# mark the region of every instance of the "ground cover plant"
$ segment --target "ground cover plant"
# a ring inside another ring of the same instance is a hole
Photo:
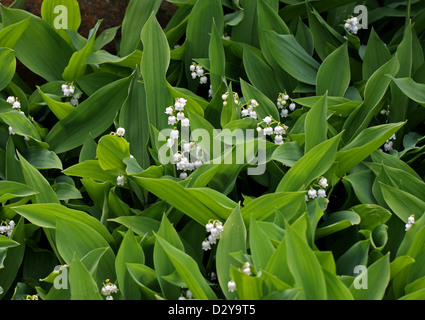
[[[251,0],[167,0],[179,8],[165,28],[156,19],[161,0],[130,0],[122,25],[98,33],[101,19],[86,38],[78,33],[82,18],[77,0],[43,0],[41,17],[21,9],[25,1],[18,0],[9,7],[1,6],[0,53],[0,298],[7,300],[37,299],[42,300],[175,300],[179,299],[232,300],[354,299],[365,300],[425,299],[425,184],[424,179],[425,61],[424,54],[425,2],[388,0],[351,1]],[[35,86],[28,84],[21,67],[40,78]],[[116,51],[105,50],[105,45],[113,45]]]

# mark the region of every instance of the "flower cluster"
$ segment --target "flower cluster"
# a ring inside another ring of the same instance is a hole
[[[288,127],[284,124],[275,120],[270,116],[268,116],[263,119],[263,121],[257,124],[257,130],[258,132],[263,131],[263,133],[267,136],[275,135],[274,136],[274,142],[279,145],[282,145],[284,142],[284,138],[283,136],[287,133]],[[261,128],[261,124],[265,124],[266,127],[263,129]],[[273,124],[277,125],[273,128],[272,126]]]
[[[75,86],[72,84],[63,84],[61,87],[64,96],[70,98],[70,100],[65,103],[67,103],[72,105],[73,106],[78,106],[79,102],[79,100],[81,97],[81,93],[77,93],[76,90]]]
[[[223,105],[223,106],[227,106],[228,104],[228,102],[229,92],[227,92],[222,95]],[[233,99],[235,104],[240,105],[241,102],[240,101],[239,96],[237,92],[233,92]]]
[[[116,285],[112,283],[111,283],[109,279],[108,279],[103,283],[103,287],[101,290],[102,295],[106,296],[106,300],[113,300],[112,294],[118,292],[118,289]]]
[[[171,125],[176,125],[179,121],[181,124],[181,126],[185,127],[189,127],[190,123],[189,119],[185,117],[184,111],[185,105],[186,107],[187,100],[183,98],[176,98],[175,101],[174,106],[170,106],[166,108],[165,112],[168,116],[169,114],[168,120],[168,124]],[[173,140],[178,139],[178,131],[174,133],[174,138],[172,137]]]
[[[408,231],[415,222],[415,216],[414,214],[412,215],[408,218],[408,222],[405,226],[405,231]]]
[[[22,114],[23,112],[21,110],[21,104],[18,99],[17,97],[9,96],[6,101],[11,104],[12,104],[12,108],[17,110],[21,112]]]
[[[193,171],[200,167],[203,163],[201,160],[203,156],[203,153],[201,149],[195,141],[181,141],[181,150],[177,150],[173,155],[174,164],[176,164],[177,170],[182,171],[180,174],[180,178],[185,179],[188,177],[188,172]],[[183,98],[176,98],[175,101],[174,106],[167,107],[165,112],[168,116],[168,124],[174,126],[173,130],[170,132],[170,136],[167,140],[167,145],[171,150],[180,137],[180,133],[176,125],[180,122],[182,127],[190,127],[190,119],[185,117],[184,110],[187,100]],[[190,156],[193,151],[196,156],[192,157]]]
[[[250,264],[249,262],[245,262],[242,268],[242,272],[249,276],[252,275],[251,268],[250,269]]]
[[[306,201],[309,201],[310,199],[314,199],[318,197],[322,197],[325,198],[326,196],[326,189],[328,186],[328,182],[326,178],[325,177],[321,177],[317,184],[318,185],[312,185],[310,189],[305,197]]]
[[[358,19],[357,17],[353,17],[346,20],[344,26],[347,31],[353,34],[357,34],[358,30],[359,30]]]
[[[193,299],[193,295],[191,291],[188,288],[186,291],[186,296],[183,296],[183,295],[179,297],[179,300]]]
[[[208,80],[205,73],[203,68],[201,65],[194,63],[192,63],[189,68],[191,72],[191,75],[192,79],[200,78],[199,79],[200,84],[206,84]]]
[[[252,99],[248,101],[248,102],[246,105],[242,106],[241,114],[243,118],[247,118],[247,117],[255,119],[257,119],[257,113],[255,110],[259,105],[259,104],[256,100]]]
[[[0,234],[6,234],[7,237],[10,237],[15,227],[15,222],[12,220],[8,221],[2,221],[2,223],[0,225]]]
[[[396,138],[396,136],[394,133],[385,143],[381,149],[378,150],[381,151],[385,151],[387,152],[393,149],[393,144],[394,146],[393,140],[397,139]]]
[[[211,249],[211,245],[216,243],[218,239],[220,239],[223,228],[222,222],[218,220],[211,220],[207,223],[206,227],[206,231],[210,233],[210,234],[206,240],[202,242],[202,247],[204,251],[212,250]]]
[[[288,116],[289,112],[293,112],[296,108],[296,105],[291,99],[287,93],[280,93],[277,99],[277,106],[280,111],[280,114],[282,118],[286,118]]]
[[[236,283],[232,280],[230,280],[227,285],[228,285],[228,291],[230,292],[234,292],[236,289]]]

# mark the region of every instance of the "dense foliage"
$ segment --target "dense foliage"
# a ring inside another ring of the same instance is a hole
[[[41,18],[19,8],[26,1],[17,1],[9,8],[1,6],[0,53],[0,299],[129,299],[330,299],[425,299],[425,184],[424,180],[425,60],[425,1],[371,0],[363,1],[341,0],[168,0],[179,8],[164,29],[155,18],[162,0],[130,0],[122,25],[98,33],[102,21],[93,27],[87,39],[78,33],[81,17],[77,0],[43,0]],[[34,88],[24,76],[32,73],[40,79]],[[116,51],[104,49],[112,44]]]

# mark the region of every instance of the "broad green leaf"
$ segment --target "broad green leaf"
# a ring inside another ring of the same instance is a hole
[[[63,73],[63,80],[70,82],[77,80],[86,74],[87,66],[88,68],[86,61],[91,54],[93,49],[96,34],[98,29],[100,25],[100,20],[93,29],[85,46],[80,50],[74,53],[71,57],[68,64]]]
[[[8,248],[7,251],[0,250],[0,265],[3,264],[3,268],[0,268],[0,285],[4,291],[0,293],[0,298],[3,298],[7,293],[14,282],[22,264],[26,247],[25,242],[25,225],[24,219],[20,219],[16,225],[13,231],[10,239],[20,244],[19,246]],[[3,261],[2,255],[5,251],[7,254]]]
[[[246,224],[249,225],[251,217],[256,219],[254,220],[261,221],[265,220],[276,212],[276,210],[281,210],[287,220],[293,219],[293,214],[300,208],[305,201],[305,196],[304,192],[276,192],[275,193],[265,194],[252,200],[241,209],[241,213]]]
[[[328,124],[327,123],[327,93],[325,92],[324,96],[313,106],[307,114],[305,121],[305,153],[308,153],[312,149],[327,139]]]
[[[372,28],[367,44],[367,45],[363,59],[362,74],[363,72],[363,79],[369,79],[376,70],[377,70],[384,64],[391,59],[391,55],[388,48],[384,42],[380,39],[374,28]]]
[[[390,279],[390,267],[389,254],[386,255],[371,265],[367,269],[367,289],[356,289],[355,284],[357,278],[356,278],[353,283],[350,287],[350,291],[352,294],[355,300],[381,300],[384,296],[386,290]],[[357,277],[363,277],[364,277],[363,272]]]
[[[69,280],[72,300],[103,300],[95,281],[87,269],[81,261],[77,254],[74,254],[71,262],[70,263]]]
[[[2,250],[8,248],[19,246],[20,244],[6,236],[2,235],[0,235],[0,250]]]
[[[406,123],[390,123],[367,128],[360,132],[352,141],[337,152],[335,161],[336,173],[337,176],[342,176],[348,172],[374,152],[381,146],[396,132]]]
[[[263,278],[259,276],[249,276],[245,274],[242,270],[238,269],[231,265],[231,276],[232,280],[236,283],[236,292],[239,300],[258,300],[262,299],[263,293]]]
[[[345,93],[349,85],[351,77],[347,43],[344,43],[327,57],[323,62],[320,67],[317,74],[316,94],[319,96],[323,95],[327,93],[330,96],[344,96]],[[336,75],[334,70],[338,70]]]
[[[14,23],[6,27],[4,25],[3,27],[0,31],[0,47],[14,48],[15,45],[18,41],[27,28],[31,20],[31,17],[29,17],[24,20]]]
[[[314,85],[316,82],[317,73],[320,66],[319,63],[312,58],[296,40],[293,35],[280,35],[275,32],[267,32],[266,37],[273,56],[277,63],[287,72],[296,79],[304,83]]]
[[[240,208],[238,205],[234,210],[223,225],[223,231],[217,246],[216,261],[217,275],[220,286],[227,299],[231,300],[236,297],[236,292],[229,292],[227,289],[227,285],[231,278],[230,270],[232,266],[237,266],[237,262],[230,254],[234,252],[246,252],[246,244],[247,232],[240,212]]]
[[[206,225],[210,219],[226,220],[236,206],[236,203],[224,195],[214,190],[206,188],[186,188],[174,181],[169,179],[157,179],[137,177],[130,177],[134,182],[157,196],[171,205],[200,223],[202,225]]]
[[[48,0],[42,2],[41,9],[41,15],[44,21],[48,23],[66,40],[71,44],[71,40],[66,30],[73,30],[77,31],[80,26],[81,22],[81,16],[78,1],[74,0]]]
[[[341,133],[339,135],[321,143],[312,149],[299,160],[285,175],[277,187],[276,192],[293,191],[298,191],[305,188],[315,179],[322,175],[330,168],[334,161],[339,143],[341,138]]]
[[[212,289],[211,289],[206,280],[202,275],[199,269],[197,263],[193,259],[193,258],[186,254],[184,251],[180,250],[161,237],[156,234],[156,241],[164,250],[174,266],[176,270],[189,289],[192,293],[195,299],[208,300],[216,300],[217,297]]]
[[[58,156],[53,152],[41,147],[35,146],[31,146],[23,153],[23,157],[33,166],[37,169],[57,169],[62,170],[62,163]]]
[[[352,226],[357,225],[361,222],[360,216],[356,212],[348,210],[340,211],[331,213],[328,218],[324,222],[320,224],[316,230],[316,238],[320,238],[331,234]]]
[[[105,86],[76,107],[74,111],[67,117],[59,122],[54,126],[46,137],[46,141],[55,152],[59,154],[80,146],[84,143],[89,132],[94,139],[108,129],[113,122],[117,112],[122,105],[126,98],[128,93],[128,88],[132,77],[128,77]]]
[[[45,204],[30,204],[13,207],[13,210],[35,225],[45,228],[54,229],[57,223],[57,218],[68,219],[85,225],[99,234],[109,243],[112,245],[114,242],[113,238],[105,226],[100,223],[96,218],[82,211],[71,209],[59,204],[47,203]]]
[[[157,220],[151,218],[138,215],[134,215],[130,216],[123,216],[115,218],[110,219],[109,221],[117,222],[125,226],[130,229],[142,237],[146,235],[150,237],[153,236],[153,233],[158,231],[160,224]]]
[[[97,65],[105,64],[110,65],[120,66],[135,69],[139,65],[142,57],[142,53],[140,50],[136,50],[132,53],[126,56],[122,57],[118,57],[104,50],[101,50],[92,52],[85,62],[86,64]],[[98,40],[100,36],[95,40],[94,47],[96,44],[96,40]]]
[[[370,240],[362,240],[357,242],[352,246],[343,254],[336,260],[337,272],[338,275],[344,275],[353,276],[355,273],[355,267],[359,265],[367,266],[368,256],[368,252],[370,245]]]
[[[140,41],[140,35],[143,27],[151,15],[156,13],[161,5],[161,1],[157,0],[150,1],[142,0],[131,0],[126,8],[126,10],[122,24],[122,37],[120,49],[121,58],[130,54],[139,47]]]
[[[413,214],[418,218],[422,216],[425,211],[425,202],[421,200],[413,195],[407,192],[391,186],[381,183],[379,183],[381,191],[386,202],[393,212],[402,220],[406,223],[409,216]]]
[[[304,154],[299,145],[297,142],[287,142],[282,145],[278,146],[276,149],[275,148],[270,159],[275,160],[289,167],[292,167],[297,161],[301,159],[301,158]]]
[[[126,233],[118,251],[115,262],[115,265],[117,276],[118,285],[123,296],[127,300],[135,300],[140,299],[140,292],[138,286],[134,282],[130,274],[127,270],[127,263],[135,263],[144,264],[145,260],[145,256],[142,248],[137,241],[131,229],[129,229]]]
[[[225,53],[224,48],[222,42],[222,35],[218,31],[215,21],[213,21],[210,42],[209,47],[210,69],[210,79],[213,92],[215,94],[220,87],[222,82],[225,82]]]
[[[271,100],[277,99],[280,90],[275,80],[275,75],[270,65],[265,61],[264,57],[259,55],[254,49],[246,45],[243,50],[243,62],[245,71],[250,82],[256,88],[269,98]]]
[[[120,126],[126,129],[126,134],[125,136],[130,145],[130,153],[135,157],[142,168],[148,168],[150,163],[149,155],[147,149],[149,138],[149,124],[147,116],[147,108],[145,87],[143,83],[134,78],[130,90],[129,95],[120,112],[119,119]]]
[[[0,118],[11,127],[15,133],[22,136],[26,136],[33,139],[41,142],[41,138],[39,132],[31,120],[28,119],[27,116],[15,110],[3,113],[0,113]]]
[[[327,299],[330,300],[354,300],[353,296],[350,291],[341,280],[338,276],[332,273],[325,269],[323,269],[322,268],[325,279],[327,292]]]
[[[116,181],[119,173],[111,171],[106,171],[101,168],[98,160],[87,160],[82,162],[81,162],[70,167],[64,170],[63,173],[70,176],[75,176],[83,178],[92,178],[92,179],[100,182],[111,181]]]
[[[391,216],[391,212],[384,208],[378,205],[374,204],[362,204],[349,208],[361,217],[360,226],[361,228],[366,229],[373,231],[376,227],[385,223],[389,220]]]
[[[51,186],[44,176],[27,161],[23,156],[18,153],[18,155],[23,172],[25,179],[26,184],[31,187],[38,192],[32,198],[34,203],[52,203],[59,204],[59,200],[57,196],[51,187]]]
[[[171,98],[168,89],[166,79],[166,75],[170,62],[170,49],[165,35],[154,14],[152,14],[142,29],[141,38],[144,48],[141,64],[141,71],[144,81],[149,124],[160,130],[167,126],[167,118],[164,110],[171,104]]]
[[[125,139],[125,138],[114,135],[106,135],[99,140],[96,155],[99,161],[99,165],[103,170],[108,171],[115,171],[125,173],[126,166],[123,160],[126,158],[130,157],[130,153],[129,144]]]
[[[6,27],[31,17],[28,27],[21,36],[18,43],[13,47],[16,52],[16,57],[27,67],[32,71],[49,81],[62,80],[62,74],[73,52],[71,48],[65,40],[46,22],[32,14],[24,10],[1,7],[2,17],[3,23]]]
[[[374,73],[368,80],[365,87],[364,96],[364,100],[362,104],[350,114],[343,126],[344,131],[343,140],[346,142],[350,142],[361,132],[368,126],[373,116],[377,113],[380,103],[388,89],[391,79],[386,75],[395,75],[399,69],[399,63],[397,55],[394,55],[394,57],[376,71]]]
[[[132,263],[126,263],[127,269],[129,274],[137,285],[138,285],[142,293],[142,298],[148,300],[152,300],[156,299],[159,294],[160,289],[156,276],[156,271],[147,266],[142,264]]]
[[[425,84],[415,82],[412,78],[408,77],[401,78],[397,78],[391,77],[392,81],[396,84],[401,91],[412,100],[418,103],[423,106],[425,106]]]
[[[165,280],[164,277],[169,275],[176,271],[176,269],[170,261],[163,247],[159,245],[155,245],[153,255],[154,263],[157,279],[161,288],[164,297],[168,299],[179,299],[181,292],[180,287],[176,286],[173,284]],[[170,222],[166,215],[162,215],[161,224],[157,233],[161,237],[176,248],[183,251],[184,247],[183,243],[179,235],[176,230]]]
[[[286,228],[285,239],[287,248],[288,264],[290,270],[295,280],[295,287],[302,287],[301,298],[309,300],[326,300],[327,296],[326,283],[324,274],[317,258],[313,251],[308,245],[295,231],[292,226],[287,225]]]
[[[38,90],[41,96],[46,103],[49,108],[59,120],[63,120],[65,118],[71,113],[74,111],[75,107],[67,103],[55,100],[50,97],[46,94],[42,92],[40,88],[38,88]]]
[[[195,86],[195,80],[192,80],[190,73],[189,67],[192,63],[194,59],[203,58],[207,58],[209,54],[209,49],[211,30],[214,21],[219,35],[223,34],[224,18],[222,5],[220,0],[212,0],[207,2],[203,1],[196,1],[190,14],[187,22],[184,61],[185,72],[189,83],[188,87],[190,89]]]
[[[27,185],[12,181],[0,181],[0,202],[4,202],[15,198],[26,197],[35,195],[38,192],[34,190],[34,189]]]
[[[257,271],[259,271],[265,268],[273,254],[275,249],[271,241],[267,237],[265,233],[261,230],[256,220],[251,216],[249,228],[249,239],[250,249],[254,265]]]
[[[0,91],[4,89],[8,86],[12,79],[15,73],[16,65],[16,63],[15,54],[13,50],[8,48],[0,48],[0,67],[2,71],[1,75],[0,76]]]

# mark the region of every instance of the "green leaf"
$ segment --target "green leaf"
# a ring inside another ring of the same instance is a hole
[[[55,152],[59,154],[80,146],[84,143],[86,138],[89,133],[95,138],[104,132],[112,124],[117,112],[127,97],[131,76],[105,86],[76,107],[74,111],[67,117],[55,124],[47,136],[46,141]]]
[[[3,235],[0,235],[0,250],[2,250],[8,248],[15,247],[20,245],[19,243]]]
[[[30,204],[12,207],[14,211],[35,225],[45,228],[54,229],[57,223],[57,218],[68,219],[85,225],[96,233],[100,234],[109,244],[113,245],[114,239],[104,225],[101,224],[100,221],[85,212],[68,208],[59,204],[48,203],[44,204]]]
[[[326,141],[327,137],[328,126],[327,121],[327,93],[325,92],[324,96],[313,106],[307,114],[305,121],[305,153],[309,152],[313,148],[323,142]]]
[[[333,212],[324,222],[320,224],[316,230],[316,237],[317,239],[331,234],[355,225],[359,224],[361,220],[359,215],[355,212],[349,210],[343,211]]]
[[[70,263],[69,280],[72,300],[103,300],[95,281],[87,269],[81,261],[77,254],[74,254],[71,262]]]
[[[34,203],[55,203],[59,204],[59,200],[57,196],[44,176],[36,169],[22,156],[18,152],[18,155],[23,172],[25,179],[26,184],[31,187],[38,192],[32,198]]]
[[[156,129],[161,130],[167,126],[167,118],[164,110],[171,104],[171,97],[167,86],[166,75],[170,61],[170,49],[165,35],[154,14],[153,13],[147,21],[142,30],[141,37],[144,46],[144,50],[141,62],[141,72],[144,80],[149,124],[155,127]]]
[[[0,202],[4,202],[15,198],[26,197],[35,195],[38,192],[34,190],[34,189],[27,185],[12,181],[0,181]]]
[[[381,258],[367,268],[367,289],[356,289],[355,285],[356,281],[360,277],[364,277],[363,272],[355,279],[353,283],[350,287],[350,291],[352,294],[355,300],[380,300],[383,298],[390,279],[390,269],[389,254],[387,254]]]
[[[319,96],[323,95],[327,92],[328,96],[344,96],[345,93],[350,83],[351,76],[347,42],[342,45],[329,55],[325,59],[318,70],[316,83],[316,94]],[[335,75],[335,70],[338,70],[337,75]]]
[[[212,26],[211,37],[209,47],[210,69],[210,79],[213,92],[215,94],[220,87],[222,82],[225,82],[225,53],[224,48],[222,42],[222,35],[218,31],[215,21],[214,20]]]
[[[292,226],[287,225],[286,228],[285,239],[287,248],[288,262],[289,268],[295,280],[295,287],[302,287],[301,298],[309,300],[326,300],[327,296],[326,283],[324,274],[317,258],[313,251],[308,245],[295,231]]]
[[[0,48],[0,67],[2,71],[1,75],[0,76],[0,91],[1,91],[7,87],[11,81],[14,75],[16,67],[16,63],[15,54],[13,50],[8,48]]]
[[[29,26],[21,36],[18,43],[13,47],[16,52],[16,57],[27,67],[32,71],[49,81],[62,80],[62,74],[73,52],[71,48],[65,40],[46,22],[32,14],[23,10],[1,7],[3,23],[6,27],[31,17]]]
[[[62,170],[62,163],[58,156],[53,152],[41,147],[35,146],[31,146],[23,153],[23,157],[33,166],[37,169],[57,169]]]
[[[311,57],[297,41],[293,35],[280,35],[275,32],[267,32],[266,37],[273,56],[277,63],[287,72],[296,79],[304,83],[314,85],[316,84],[316,79],[320,64]]]
[[[3,27],[0,31],[0,47],[14,48],[16,44],[29,25],[31,20],[31,17],[29,17],[24,20],[14,23],[6,27],[4,25]]]
[[[142,293],[142,298],[148,300],[153,300],[157,299],[160,289],[156,276],[156,271],[147,266],[142,264],[132,263],[126,263],[127,269],[129,274],[137,285],[138,285]]]
[[[143,0],[131,0],[126,8],[126,10],[122,24],[122,38],[120,48],[120,53],[121,57],[131,54],[134,50],[138,48],[140,43],[140,35],[144,26],[149,18],[151,16],[157,12],[161,4],[160,0],[147,1]]]
[[[106,135],[99,140],[96,155],[98,159],[100,167],[104,170],[116,171],[118,172],[125,173],[126,166],[123,160],[126,158],[130,157],[129,143],[122,137],[114,135]]]
[[[217,276],[221,289],[228,300],[234,299],[237,295],[236,292],[229,292],[227,289],[227,285],[231,278],[230,270],[232,266],[237,266],[237,262],[230,254],[234,252],[246,252],[246,244],[247,232],[242,217],[239,206],[237,206],[227,219],[223,226],[223,231],[217,246],[216,261]]]
[[[240,270],[232,266],[231,269],[231,276],[232,280],[236,283],[236,290],[239,300],[261,300],[263,295],[263,278],[259,276],[249,276]]]
[[[130,177],[134,182],[154,194],[174,207],[197,221],[202,225],[206,225],[210,219],[226,220],[236,206],[236,203],[224,195],[214,190],[207,188],[186,188],[174,181],[169,179],[157,179],[137,177]]]
[[[59,120],[63,120],[65,118],[71,113],[74,111],[75,107],[67,103],[55,100],[50,97],[46,94],[42,92],[40,88],[38,86],[38,90],[41,96],[46,103],[49,108]]]
[[[392,80],[402,92],[412,100],[418,103],[423,106],[425,106],[425,84],[415,82],[411,77],[398,78],[390,77]]]
[[[208,300],[216,300],[217,298],[213,290],[211,289],[206,280],[202,275],[200,271],[196,262],[188,255],[184,251],[180,250],[158,235],[156,235],[156,241],[164,250],[174,266],[176,270],[189,289],[192,293],[195,299]]]
[[[168,299],[179,299],[181,292],[180,287],[173,284],[167,281],[164,277],[174,273],[176,269],[169,259],[167,254],[163,248],[159,245],[155,245],[153,254],[154,264],[155,269],[157,278],[164,297]],[[179,235],[165,214],[163,214],[160,227],[157,233],[161,237],[176,248],[180,250],[184,251],[184,246],[182,241]]]
[[[142,237],[146,235],[149,237],[153,236],[153,233],[158,231],[160,224],[157,220],[151,218],[138,215],[133,216],[123,216],[115,218],[109,220],[123,225],[130,229]]]
[[[273,254],[275,249],[271,241],[267,237],[265,233],[261,230],[256,220],[251,216],[249,228],[249,241],[251,253],[255,268],[259,271],[265,268]]]
[[[285,175],[276,189],[276,192],[293,191],[298,191],[306,187],[315,179],[322,175],[330,168],[334,161],[339,143],[341,138],[341,133],[339,135],[321,143],[312,149],[299,160]]]
[[[135,300],[140,299],[140,292],[137,284],[133,281],[131,276],[127,269],[127,263],[133,263],[144,264],[145,260],[145,256],[142,248],[137,241],[131,229],[129,229],[126,233],[117,254],[115,262],[115,269],[116,269],[118,285],[123,296],[125,300]]]
[[[87,42],[85,46],[81,50],[74,53],[71,57],[68,64],[63,73],[63,80],[70,82],[75,81],[79,79],[86,74],[87,65],[86,61],[91,54],[94,46],[95,36],[100,25],[99,21],[91,32],[91,33]]]
[[[393,75],[396,74],[399,68],[399,62],[396,54],[393,58],[377,70],[367,81],[364,93],[364,100],[362,104],[350,114],[343,126],[344,131],[343,140],[346,142],[350,142],[361,132],[368,126],[372,118],[378,111],[379,104],[383,98],[389,86],[391,80],[387,76],[387,74]]]
[[[341,176],[348,172],[374,152],[381,146],[396,132],[406,123],[390,123],[367,128],[360,132],[352,141],[337,152],[335,161],[336,173],[337,176]]]
[[[15,110],[3,113],[0,113],[0,118],[6,123],[11,126],[15,133],[22,136],[26,136],[33,139],[41,142],[41,138],[39,132],[32,122],[23,114]]]
[[[117,172],[110,171],[106,171],[101,168],[98,160],[87,160],[82,162],[81,162],[70,167],[64,170],[63,173],[69,176],[75,176],[83,178],[92,178],[92,179],[100,182],[111,181],[115,182],[118,176]]]
[[[369,79],[373,74],[377,70],[388,61],[392,58],[388,48],[384,42],[380,39],[374,28],[372,28],[367,44],[367,45],[363,59],[363,63],[362,67],[363,79]]]

